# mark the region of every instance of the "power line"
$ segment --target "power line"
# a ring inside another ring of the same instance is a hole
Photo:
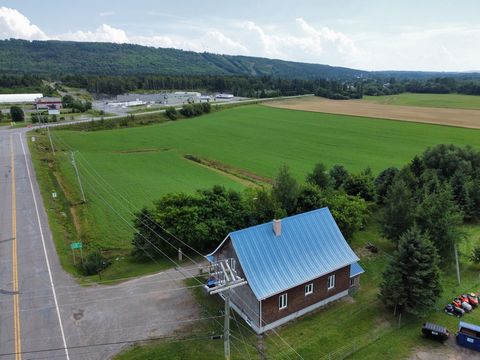
[[[129,223],[99,194],[93,186],[92,190],[124,221],[139,234],[147,240],[151,245],[165,256],[176,265],[178,266],[178,264],[170,258],[154,245],[148,239]],[[174,235],[170,233],[160,225],[160,228],[191,249],[200,255],[203,256],[202,254],[192,247],[184,242]],[[285,344],[292,350],[302,359],[301,355],[290,345],[273,329],[272,330],[280,339]],[[146,226],[152,231],[161,239],[175,249],[177,249],[173,245],[159,234],[153,229],[151,229],[148,225],[144,223],[145,227]],[[127,202],[131,205],[135,207],[131,202],[110,185],[108,186],[118,194]],[[105,187],[100,184],[90,172],[84,167],[84,168],[95,181],[101,186],[105,189]],[[104,183],[109,184],[100,176],[97,171],[97,176],[101,178]],[[188,258],[197,265],[196,261],[186,256]],[[133,215],[135,215],[124,206],[123,207]],[[201,283],[198,279],[194,277],[195,280]],[[79,154],[89,163],[83,156],[81,153]],[[89,165],[93,170],[94,168],[90,164]]]
[[[199,318],[187,319],[183,320],[165,321],[158,322],[147,324],[150,326],[157,326],[167,324],[180,324],[201,321],[212,320],[216,318],[223,318],[222,314],[217,316]],[[108,334],[112,332],[116,332],[123,331],[130,329],[141,328],[146,326],[144,325],[138,325],[134,326],[119,327],[110,329],[99,332],[95,332],[95,335],[100,334]],[[28,339],[30,343],[37,341],[42,341],[60,338],[60,336],[52,336],[47,338],[43,337],[33,338],[29,337]],[[13,339],[7,339],[6,342],[15,340]]]
[[[109,342],[89,344],[83,345],[69,346],[69,349],[76,349],[97,347],[113,345],[118,345],[135,343],[142,342],[148,342],[160,340],[167,340],[172,339],[172,342],[181,341],[188,341],[208,339],[212,339],[212,336],[202,336],[187,338],[182,338],[178,339],[173,336],[165,336],[161,337],[141,338],[139,339],[129,340]],[[0,353],[0,357],[4,356],[8,356],[24,354],[34,354],[47,352],[58,351],[64,351],[64,346],[59,348],[49,348],[37,350],[33,350],[17,352],[4,353]]]
[[[94,303],[104,301],[110,301],[119,300],[127,298],[138,298],[139,295],[144,295],[165,293],[183,290],[201,287],[205,285],[201,284],[199,285],[195,285],[170,289],[141,293],[137,293],[133,295],[126,295],[117,297],[107,298],[94,299],[90,300],[80,301],[69,303],[63,303],[62,306],[69,306],[83,304]],[[51,305],[49,306],[32,308],[20,309],[20,312],[24,312],[40,310],[44,310],[48,309],[55,308],[55,306]],[[10,312],[0,312],[0,314],[7,314]],[[23,300],[28,300],[28,298]]]
[[[303,359],[300,354],[287,343],[273,328],[273,331],[282,341],[284,343],[296,353],[299,357]],[[166,242],[171,246],[176,249],[177,248],[172,245],[165,239],[153,229],[148,226],[149,225],[144,223],[145,227],[146,226],[160,238]],[[95,177],[86,169],[85,169],[89,175],[90,176],[93,178]],[[133,213],[124,207],[127,211],[129,211],[133,216],[134,214]],[[193,259],[189,258],[192,262],[196,263]],[[96,182],[105,189],[97,180]],[[195,251],[200,254],[198,251],[194,249],[194,251]],[[247,306],[249,305],[247,304],[246,304]]]

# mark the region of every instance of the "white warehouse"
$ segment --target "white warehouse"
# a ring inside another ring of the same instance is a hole
[[[0,103],[33,103],[36,99],[44,97],[43,96],[43,94],[39,93],[33,93],[31,94],[0,94]]]

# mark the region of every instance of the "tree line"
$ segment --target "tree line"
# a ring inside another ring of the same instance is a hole
[[[358,195],[350,195],[342,188],[336,187],[329,172],[322,172],[324,165],[318,164],[303,184],[299,184],[286,166],[281,167],[270,189],[249,189],[244,192],[229,190],[217,185],[209,189],[197,190],[194,194],[178,193],[167,194],[157,201],[153,208],[143,208],[135,217],[134,224],[136,231],[132,242],[134,256],[143,260],[175,254],[180,246],[184,252],[189,253],[191,247],[199,251],[207,251],[212,249],[230,232],[272,220],[328,206],[347,240],[366,223],[369,212],[367,202]],[[177,241],[177,237],[187,244],[187,248]],[[350,175],[346,171],[342,174],[348,179]],[[336,173],[336,168],[330,171]]]
[[[458,244],[464,235],[458,227],[464,222],[478,222],[480,218],[480,153],[468,146],[463,148],[452,145],[439,145],[425,151],[421,156],[417,156],[407,165],[400,170],[393,168],[387,169],[378,176],[382,179],[382,196],[377,199],[383,204],[381,225],[383,234],[395,244],[396,250],[390,263],[383,275],[383,281],[380,294],[384,303],[394,308],[395,313],[421,314],[432,308],[441,293],[440,274],[439,265],[451,263]],[[480,250],[476,247],[470,257],[474,262]]]
[[[451,262],[455,248],[463,236],[459,226],[465,222],[478,222],[480,218],[480,153],[472,148],[452,145],[438,145],[427,149],[400,169],[393,167],[385,169],[375,176],[369,168],[351,174],[343,165],[335,165],[328,170],[321,162],[316,165],[301,184],[292,176],[287,166],[281,167],[270,189],[247,190],[243,193],[218,186],[203,190],[198,190],[193,194],[177,193],[167,194],[155,203],[154,208],[145,208],[135,215],[134,225],[137,231],[133,239],[133,253],[138,259],[146,260],[167,254],[174,255],[179,247],[188,254],[190,246],[200,252],[212,250],[229,232],[284,217],[328,206],[346,239],[350,241],[355,232],[364,227],[372,210],[378,214],[382,234],[391,241],[396,249],[384,273],[380,291],[382,302],[394,309],[397,314],[408,313],[417,315],[428,311],[436,302],[441,292],[440,266]],[[476,248],[471,255],[472,260],[480,257],[480,249]],[[177,237],[189,244],[187,248],[177,241]]]
[[[391,95],[407,92],[416,93],[445,94],[454,93],[470,95],[480,95],[480,80],[476,77],[438,77],[419,80],[420,79],[399,79],[393,77],[386,79],[365,79],[363,86],[363,94],[372,96]]]

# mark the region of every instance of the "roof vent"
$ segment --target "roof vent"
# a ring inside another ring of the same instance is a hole
[[[273,230],[275,234],[276,237],[280,236],[282,231],[281,230],[281,220],[274,219],[273,222]]]

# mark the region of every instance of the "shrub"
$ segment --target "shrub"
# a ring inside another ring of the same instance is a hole
[[[10,109],[11,118],[13,122],[17,122],[24,121],[24,116],[25,118],[24,111],[18,106],[12,106]]]
[[[480,264],[480,245],[479,245],[475,247],[474,248],[471,255],[470,256],[470,260],[475,263],[478,264]]]
[[[110,265],[110,261],[106,258],[103,255],[100,251],[96,250],[88,254],[84,262],[80,265],[80,270],[82,274],[86,276],[98,274],[105,269]]]
[[[175,107],[171,106],[172,107],[168,107],[165,111],[166,116],[171,120],[176,120],[177,118],[177,111]]]

